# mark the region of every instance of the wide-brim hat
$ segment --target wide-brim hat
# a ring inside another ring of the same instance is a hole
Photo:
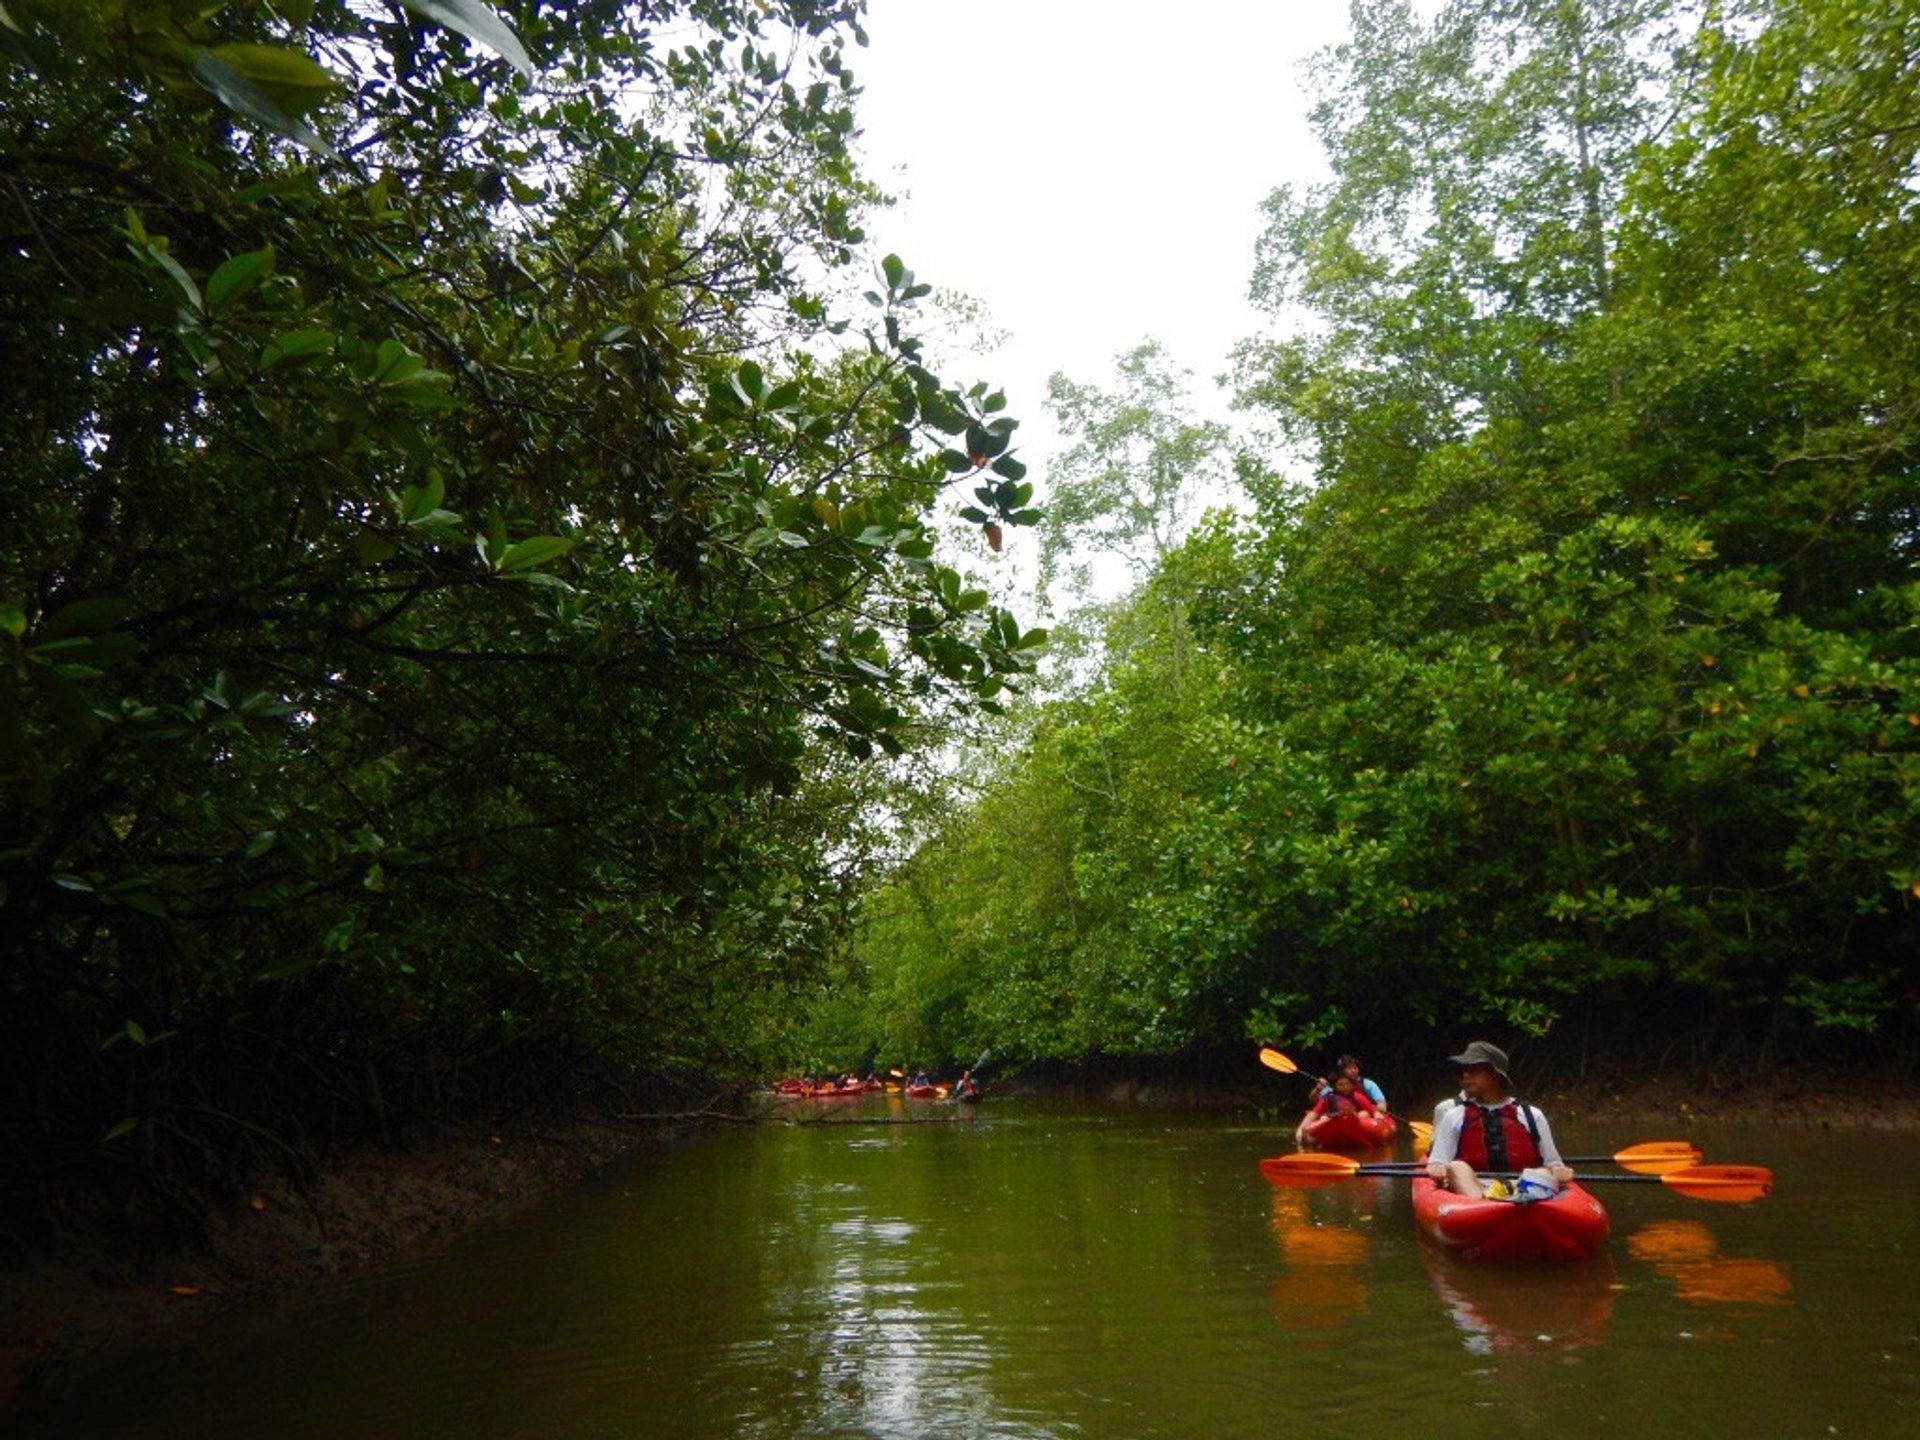
[[[1502,1076],[1509,1078],[1509,1060],[1505,1051],[1490,1043],[1482,1041],[1472,1041],[1460,1055],[1449,1056],[1449,1061],[1452,1065],[1460,1067],[1482,1064],[1489,1065]]]

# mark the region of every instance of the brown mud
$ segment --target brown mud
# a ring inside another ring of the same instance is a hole
[[[344,1156],[304,1192],[283,1177],[267,1176],[242,1200],[216,1215],[203,1247],[159,1258],[138,1254],[109,1227],[76,1239],[74,1256],[0,1268],[0,1416],[41,1383],[106,1362],[125,1351],[183,1344],[243,1309],[263,1303],[326,1293],[328,1285],[393,1261],[418,1247],[506,1217],[588,1177],[639,1148],[677,1133],[675,1124],[586,1118],[561,1125],[501,1127],[406,1149],[369,1148]]]
[[[217,1222],[205,1248],[161,1259],[136,1259],[103,1234],[82,1258],[0,1269],[0,1415],[44,1381],[58,1380],[132,1350],[183,1344],[249,1306],[324,1293],[329,1284],[397,1260],[416,1248],[508,1216],[684,1129],[684,1125],[603,1117],[535,1128],[505,1127],[403,1151],[371,1149],[346,1157],[304,1194],[282,1179],[268,1178]],[[1862,1084],[1854,1078],[1781,1071],[1762,1081],[1722,1085],[1709,1076],[1638,1077],[1630,1082],[1580,1081],[1544,1084],[1526,1096],[1551,1114],[1558,1135],[1572,1137],[1589,1127],[1615,1133],[1623,1123],[1653,1127],[1662,1139],[1683,1137],[1690,1122],[1774,1125],[1789,1128],[1920,1132],[1920,1081]],[[1115,1099],[1194,1101],[1196,1092],[1117,1083],[1101,1088]],[[1214,1103],[1271,1110],[1278,1097],[1268,1088],[1207,1095]]]

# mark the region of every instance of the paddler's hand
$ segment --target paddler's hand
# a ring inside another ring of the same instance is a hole
[[[1550,1167],[1550,1172],[1558,1183],[1563,1185],[1570,1181],[1574,1178],[1574,1171],[1570,1166],[1562,1164]]]
[[[1447,1175],[1447,1167],[1444,1163],[1436,1162],[1428,1162],[1427,1171],[1429,1178],[1436,1182],[1444,1182]]]

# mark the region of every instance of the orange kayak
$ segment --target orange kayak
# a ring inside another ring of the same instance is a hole
[[[1589,1255],[1605,1243],[1611,1225],[1604,1207],[1576,1182],[1569,1182],[1550,1198],[1526,1200],[1478,1198],[1456,1195],[1422,1176],[1412,1183],[1412,1200],[1416,1223],[1423,1234],[1463,1256],[1491,1260],[1573,1260]]]
[[[1312,1117],[1305,1122],[1301,1136],[1306,1142],[1323,1150],[1366,1151],[1388,1143],[1396,1132],[1396,1124],[1390,1117],[1359,1114],[1337,1114]]]

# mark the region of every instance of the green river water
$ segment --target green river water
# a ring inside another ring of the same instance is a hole
[[[654,1149],[553,1203],[326,1294],[238,1319],[192,1347],[123,1362],[0,1423],[26,1437],[326,1437],[331,1440],[887,1437],[1131,1440],[1147,1437],[1422,1438],[1445,1433],[1570,1437],[1909,1437],[1920,1435],[1920,1138],[1695,1126],[1692,1135],[1605,1132],[1558,1120],[1568,1153],[1599,1154],[1642,1139],[1692,1138],[1712,1160],[1766,1164],[1779,1174],[1774,1194],[1753,1206],[1706,1205],[1652,1184],[1595,1186],[1613,1217],[1608,1254],[1591,1267],[1475,1267],[1436,1253],[1416,1236],[1403,1181],[1351,1179],[1314,1190],[1272,1189],[1254,1165],[1292,1146],[1279,1127],[1188,1111],[1006,1096],[968,1112],[888,1098],[838,1103],[824,1122],[709,1134]]]

